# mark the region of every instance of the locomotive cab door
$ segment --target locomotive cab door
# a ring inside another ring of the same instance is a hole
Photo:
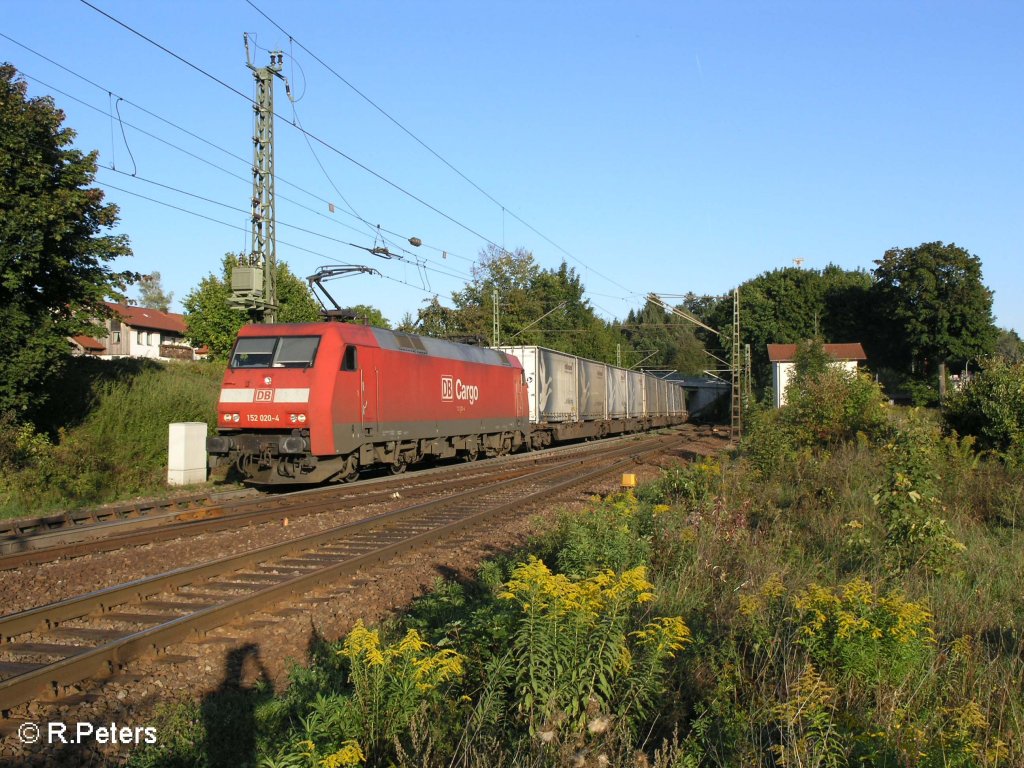
[[[361,363],[359,367],[360,385],[360,407],[362,434],[364,438],[376,438],[379,432],[379,408],[380,392],[379,387],[378,350],[370,348],[362,348],[360,352],[361,356]]]
[[[373,441],[378,431],[378,382],[375,349],[348,344],[344,348],[339,374],[335,381],[334,396],[334,432],[336,453],[344,454],[360,448],[368,439]]]

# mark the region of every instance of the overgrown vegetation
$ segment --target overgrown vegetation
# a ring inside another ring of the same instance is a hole
[[[358,625],[340,644],[315,642],[306,666],[295,666],[288,689],[276,697],[259,687],[211,695],[204,704],[208,713],[248,695],[251,714],[247,728],[227,727],[228,717],[190,718],[188,701],[163,711],[172,746],[136,752],[133,765],[219,764],[210,751],[180,746],[249,738],[231,752],[233,764],[272,766],[702,766],[1014,767],[1024,761],[1024,703],[1020,695],[1023,556],[1019,528],[1024,483],[1001,456],[975,453],[972,440],[943,434],[929,414],[883,407],[875,385],[811,365],[798,373],[793,404],[758,420],[738,455],[674,466],[635,493],[594,500],[588,511],[563,515],[556,526],[524,551],[488,562],[471,583],[441,582],[402,618],[375,630]],[[765,461],[768,445],[785,460]]]
[[[995,452],[1019,466],[1024,462],[1024,363],[995,358],[987,362],[983,371],[965,382],[961,389],[950,395],[944,405],[944,415],[948,426],[961,434],[976,436],[978,448]]]
[[[164,364],[134,360],[100,361],[78,360],[70,370],[66,383],[68,394],[51,415],[54,423],[60,425],[51,434],[19,421],[9,412],[0,416],[0,516],[34,515],[52,508],[97,504],[138,494],[166,492],[168,423],[184,421],[203,421],[215,427],[217,397],[223,372],[219,366],[203,363]]]

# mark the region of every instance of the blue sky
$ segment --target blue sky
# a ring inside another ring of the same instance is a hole
[[[468,280],[473,261],[487,242],[532,250],[541,266],[555,268],[564,259],[581,274],[591,302],[605,318],[624,317],[648,292],[721,294],[754,275],[802,260],[805,267],[871,268],[887,249],[937,240],[956,243],[980,257],[999,325],[1024,332],[1020,248],[1024,236],[1024,53],[1024,5],[1013,2],[468,2],[254,2],[283,32],[244,0],[153,2],[91,0],[93,4],[239,92],[253,94],[241,35],[255,34],[254,63],[267,64],[267,49],[282,49],[295,105],[278,86],[276,140],[278,255],[301,277],[326,264],[365,264],[381,271],[328,285],[342,303],[373,303],[394,323],[436,294],[443,303]],[[0,58],[24,71],[31,96],[52,94],[78,135],[78,146],[100,152],[99,181],[122,210],[120,230],[130,236],[135,254],[124,266],[142,272],[159,271],[178,302],[230,251],[248,250],[252,111],[245,99],[77,0],[1,1]],[[373,247],[374,226],[424,242],[401,260],[384,261],[344,243]],[[468,183],[313,58],[314,54],[472,182]],[[288,122],[294,118],[325,144],[307,142]],[[92,80],[92,86],[36,54]],[[189,136],[144,110],[189,130]]]

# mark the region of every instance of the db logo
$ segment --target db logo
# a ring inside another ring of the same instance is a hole
[[[271,402],[273,399],[273,390],[269,389],[257,389],[255,393],[255,402]]]
[[[441,376],[441,397],[442,401],[454,401],[454,382],[452,376]]]

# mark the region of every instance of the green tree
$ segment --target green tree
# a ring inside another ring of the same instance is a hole
[[[789,267],[764,273],[739,285],[741,342],[751,345],[754,386],[760,391],[770,385],[771,374],[766,345],[772,343],[798,343],[807,339],[818,338],[827,343],[858,342],[874,336],[869,308],[871,300],[871,276],[861,270],[848,271],[834,265],[829,265],[822,271]],[[710,313],[709,324],[721,331],[722,357],[728,361],[733,312],[733,301],[731,296],[716,303]]]
[[[27,87],[10,64],[0,65],[0,325],[4,330],[5,349],[0,361],[0,411],[13,410],[29,419],[43,412],[49,386],[57,380],[69,356],[68,336],[88,331],[93,318],[108,314],[103,302],[108,298],[124,300],[124,290],[139,277],[131,271],[114,272],[109,263],[117,257],[132,255],[126,235],[101,234],[117,224],[117,206],[103,203],[104,193],[91,185],[95,177],[97,152],[86,153],[70,148],[76,133],[63,125],[64,115],[49,97],[27,99]]]
[[[161,275],[159,271],[155,271],[147,275],[142,276],[138,285],[139,297],[138,302],[141,307],[157,309],[163,312],[169,312],[173,298],[173,292],[168,293],[164,289],[161,282]]]
[[[456,339],[468,334],[459,310],[442,305],[436,295],[429,300],[425,300],[426,306],[417,311],[417,317],[413,318],[411,313],[406,313],[398,329],[404,331],[444,339]]]
[[[910,248],[892,248],[876,263],[874,289],[880,327],[887,342],[880,350],[893,368],[931,378],[944,363],[975,361],[992,354],[997,336],[992,314],[992,291],[982,284],[981,259],[954,244],[947,245],[937,241]]]
[[[503,345],[539,345],[597,360],[615,361],[616,347],[623,340],[618,328],[600,319],[584,296],[585,289],[578,274],[563,261],[557,269],[542,269],[536,262],[532,253],[524,248],[509,251],[492,245],[481,251],[470,280],[463,289],[452,294],[453,307],[444,307],[435,297],[419,310],[415,319],[407,314],[400,325],[400,329],[448,339],[493,342],[495,300],[498,306],[499,342]]]
[[[232,308],[230,304],[232,270],[238,263],[238,256],[229,253],[223,258],[221,278],[209,273],[183,300],[189,339],[192,343],[209,347],[212,356],[217,359],[225,359],[229,354],[238,331],[243,325],[253,320],[249,313]],[[320,310],[306,283],[292,274],[286,263],[278,261],[276,274],[279,309],[278,323],[315,322],[321,318]]]
[[[504,343],[555,305],[546,306],[541,297],[532,289],[541,272],[532,253],[522,247],[511,252],[489,244],[479,255],[479,259],[472,269],[472,279],[465,288],[452,294],[452,300],[459,314],[463,334],[486,337],[492,341],[494,305],[497,300],[500,326],[500,341]],[[531,338],[518,338],[515,343],[533,343]]]
[[[365,323],[373,327],[387,329],[391,329],[391,324],[378,308],[363,304],[357,304],[350,309],[356,314],[356,322]]]
[[[707,369],[710,358],[705,354],[703,345],[695,334],[695,325],[685,319],[667,311],[649,300],[639,312],[630,311],[623,333],[635,351],[631,356],[633,360],[624,362],[635,363],[644,358],[643,366],[650,368],[671,368],[687,374],[698,374]]]
[[[997,338],[995,346],[995,354],[1000,357],[1011,363],[1016,363],[1024,361],[1024,343],[1015,330],[999,328],[997,331]]]
[[[556,270],[542,270],[531,283],[530,291],[541,303],[543,310],[521,333],[509,339],[515,343],[535,343],[589,359],[613,362],[616,357],[616,346],[622,342],[621,331],[598,317],[588,300],[584,298],[585,288],[579,275],[563,261]]]

